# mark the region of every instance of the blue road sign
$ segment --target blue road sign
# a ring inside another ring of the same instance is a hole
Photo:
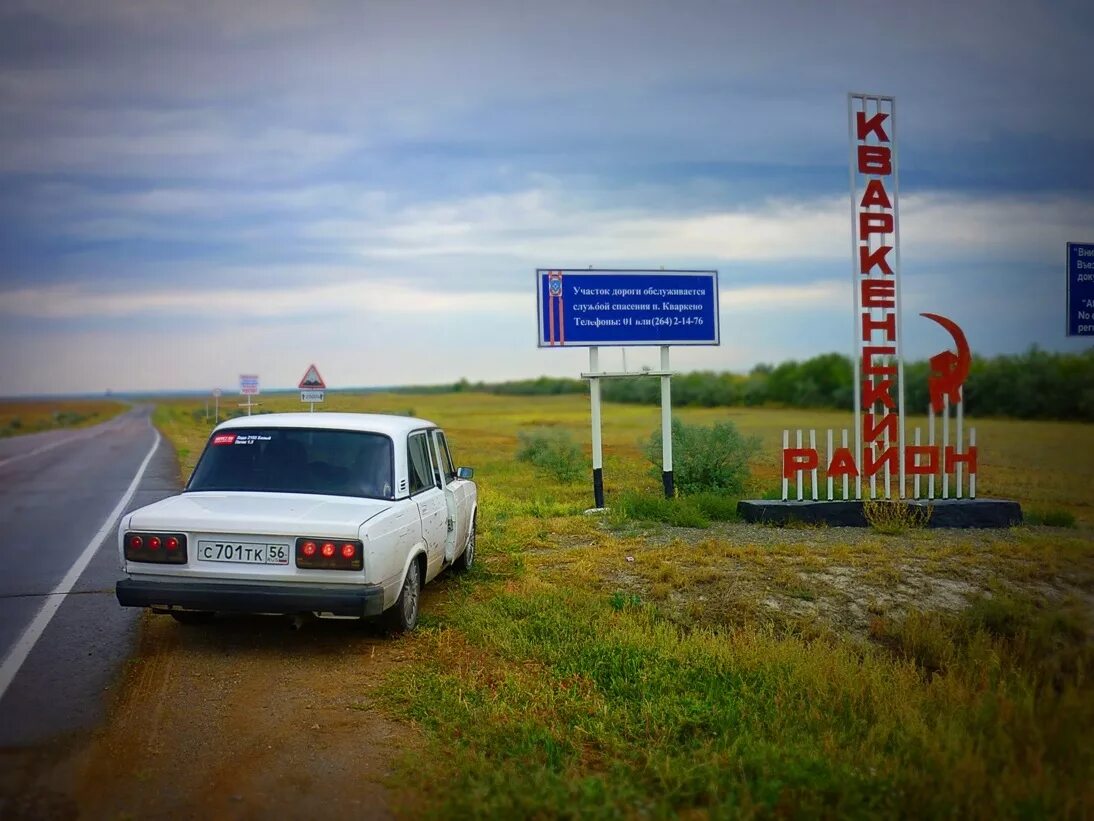
[[[1067,243],[1067,336],[1094,336],[1094,243]]]
[[[558,269],[537,269],[538,346],[548,347],[720,345],[717,271],[677,271]]]

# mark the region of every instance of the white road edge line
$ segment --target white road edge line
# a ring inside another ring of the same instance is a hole
[[[116,525],[118,518],[124,513],[161,441],[160,433],[153,428],[155,440],[123,496],[65,576],[45,599],[42,607],[8,654],[0,667],[0,700],[2,700],[12,682],[35,645],[75,584],[97,551],[98,547]]]

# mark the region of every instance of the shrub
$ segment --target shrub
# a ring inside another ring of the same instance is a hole
[[[585,464],[580,448],[568,431],[559,429],[538,429],[531,431],[522,431],[518,433],[519,446],[517,456],[519,460],[529,462],[535,466],[546,471],[560,482],[567,483],[574,481],[581,473]]]
[[[686,425],[676,418],[672,423],[673,467],[675,487],[682,496],[714,491],[740,495],[749,476],[748,460],[760,449],[760,438],[743,436],[732,421],[716,423],[712,426]],[[645,445],[646,456],[655,466],[654,474],[660,477],[662,449],[662,435],[658,428]]]

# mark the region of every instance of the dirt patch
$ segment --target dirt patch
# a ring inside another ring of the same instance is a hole
[[[385,717],[373,703],[387,670],[407,658],[409,644],[387,636],[378,625],[341,621],[306,621],[296,630],[287,619],[264,617],[224,617],[208,625],[183,626],[166,616],[146,615],[138,648],[115,689],[120,692],[104,726],[86,738],[6,757],[5,763],[17,768],[4,778],[5,788],[18,790],[8,807],[15,817],[168,818],[305,818],[328,817],[382,818],[413,811],[414,796],[391,786],[389,779],[399,756],[418,747],[420,740],[414,729]]]

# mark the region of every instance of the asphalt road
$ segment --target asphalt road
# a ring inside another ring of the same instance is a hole
[[[151,451],[158,437],[149,422],[150,408],[137,408],[98,426],[77,431],[57,431],[0,440],[0,665],[11,671],[48,610],[60,605],[25,657],[0,700],[0,748],[34,745],[68,732],[91,727],[102,717],[111,683],[132,648],[140,611],[119,607],[112,589],[120,574],[116,543],[117,517],[111,517],[148,457],[147,466],[125,511],[147,504],[178,491],[177,464],[172,448],[163,440]],[[84,571],[64,585],[65,577],[89,555]],[[108,523],[104,537],[95,538]]]

